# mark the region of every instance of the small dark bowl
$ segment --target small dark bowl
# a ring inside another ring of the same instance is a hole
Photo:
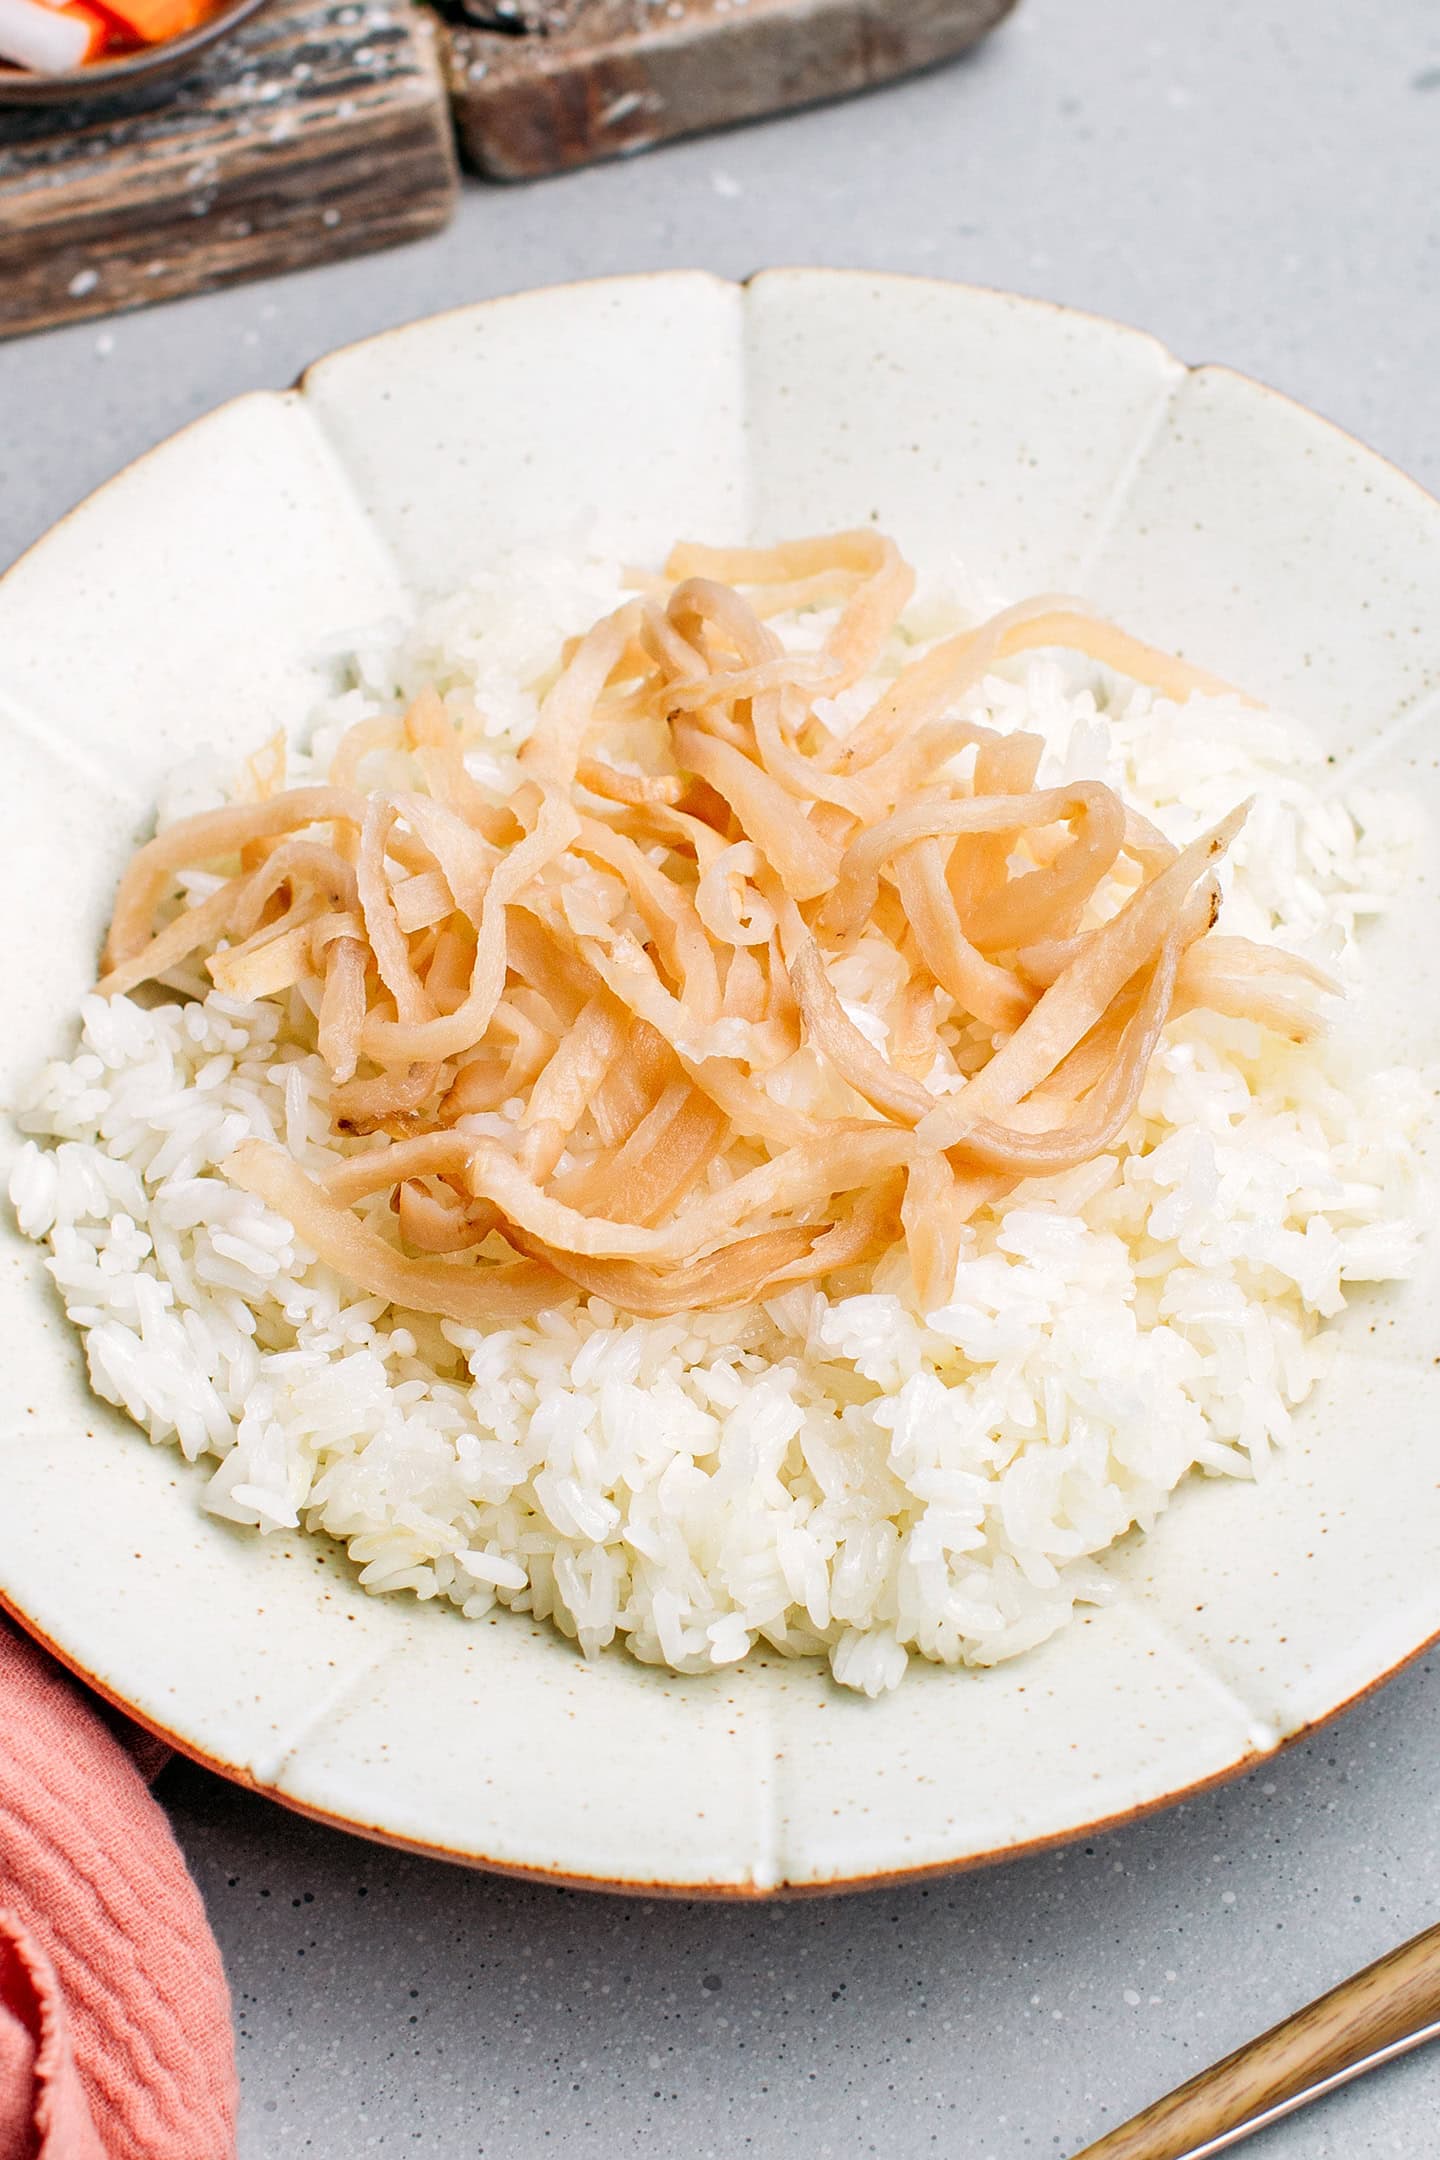
[[[228,0],[213,16],[194,29],[164,43],[113,59],[100,61],[63,75],[39,75],[0,63],[0,107],[77,106],[118,98],[160,80],[184,74],[194,66],[199,56],[267,4],[267,0]]]

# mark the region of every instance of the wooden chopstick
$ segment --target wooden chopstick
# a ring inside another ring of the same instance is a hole
[[[1438,1924],[1412,1939],[1088,2146],[1074,2160],[1184,2160],[1247,2124],[1262,2127],[1255,2119],[1440,2020],[1440,1928]]]

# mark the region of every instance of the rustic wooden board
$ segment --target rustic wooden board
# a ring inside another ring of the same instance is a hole
[[[211,52],[193,79],[65,113],[21,109],[0,117],[0,337],[81,319],[382,247],[433,231],[448,221],[457,198],[458,175],[433,18],[407,0],[278,0]]]
[[[952,58],[1005,16],[1015,0],[466,0],[466,13],[513,23],[513,29],[463,27],[449,31],[447,68],[462,150],[473,166],[495,179],[524,179],[643,149],[671,138],[846,94]]]

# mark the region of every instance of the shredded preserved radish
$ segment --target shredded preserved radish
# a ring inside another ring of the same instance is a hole
[[[334,1168],[319,1180],[276,1145],[247,1141],[225,1167],[353,1285],[408,1309],[475,1325],[516,1318],[580,1294],[647,1316],[736,1302],[873,1263],[903,1239],[922,1310],[947,1296],[967,1218],[1023,1179],[1081,1165],[1114,1144],[1131,1117],[1167,1019],[1198,1004],[1305,1040],[1329,978],[1291,954],[1213,932],[1217,865],[1245,819],[1243,807],[1181,849],[1099,781],[1039,786],[1040,738],[980,725],[961,708],[978,683],[1019,653],[1067,648],[1176,699],[1225,687],[1059,598],[1031,600],[910,659],[847,734],[833,731],[829,702],[867,679],[892,643],[914,579],[888,539],[859,531],[761,549],[676,548],[666,571],[569,648],[507,794],[466,764],[469,726],[435,691],[342,737],[325,784],[288,788],[273,747],[250,776],[251,799],[167,827],[133,858],[117,896],[101,990],[120,995],[202,957],[215,984],[241,1000],[298,996],[315,1018],[315,1046],[331,1074]],[[773,622],[814,606],[836,611],[820,650],[789,652]],[[177,875],[190,870],[222,880],[176,913]],[[887,985],[860,1009],[845,991],[854,979]]]

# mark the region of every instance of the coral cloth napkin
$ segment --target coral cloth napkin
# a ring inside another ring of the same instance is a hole
[[[166,1759],[163,1746],[127,1728],[109,1729],[102,1710],[39,1649],[0,1621],[0,2160],[230,2160],[235,2148],[236,2084],[228,1993],[216,1944],[169,1823],[145,1785]]]

